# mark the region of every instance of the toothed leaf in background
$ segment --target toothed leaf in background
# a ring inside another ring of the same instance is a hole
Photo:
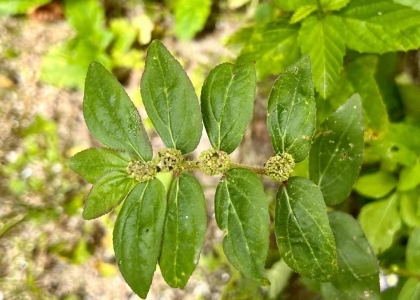
[[[406,51],[420,48],[420,12],[388,0],[352,0],[339,14],[342,18],[347,30],[346,45],[351,49],[364,53],[381,53],[397,51]]]
[[[298,39],[301,46],[302,53],[307,54],[311,57],[311,64],[315,88],[325,99],[332,91],[343,67],[343,60],[345,53],[345,39],[346,29],[342,21],[339,17],[333,15],[329,15],[320,20],[317,16],[310,17],[303,22],[300,30]]]
[[[256,26],[255,27],[250,38],[245,44],[240,54],[237,59],[237,64],[242,64],[250,61],[254,61],[259,79],[264,78],[271,74],[276,75],[285,70],[286,68],[300,57],[300,52],[299,45],[297,41],[299,26],[296,24],[290,25],[288,19],[284,18],[279,18],[279,20]]]

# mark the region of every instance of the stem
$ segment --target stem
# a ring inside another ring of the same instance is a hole
[[[199,162],[196,160],[187,160],[189,161],[185,161],[183,166],[185,171],[191,171],[195,170],[200,169]]]
[[[399,276],[411,278],[414,278],[420,281],[420,274],[415,273],[405,269],[403,269],[397,266],[392,266],[389,268],[381,267],[382,270],[387,274],[395,274]]]
[[[265,170],[266,169],[237,163],[232,163],[231,161],[230,165],[230,169],[235,168],[241,168],[248,169],[254,172],[259,175],[265,175]],[[184,166],[184,170],[187,171],[191,171],[200,169],[200,166],[198,161],[196,160],[192,160],[188,161],[185,161]]]
[[[266,169],[257,167],[245,165],[237,163],[231,163],[231,168],[241,168],[248,169],[254,172],[259,175],[265,175],[265,170]]]

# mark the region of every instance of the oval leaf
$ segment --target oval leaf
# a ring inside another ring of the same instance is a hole
[[[332,284],[347,296],[348,299],[380,299],[379,276],[379,270],[378,261],[361,228],[358,222],[349,215],[341,212],[332,212],[328,214],[330,224],[335,238],[337,250],[338,273],[336,277],[332,278]]]
[[[314,89],[312,81],[311,65],[309,56],[303,56],[281,74],[275,83],[269,97],[267,125],[274,150],[278,154],[286,152],[292,155],[296,163],[300,162],[308,155],[311,144],[311,140],[314,133],[316,121],[316,111],[314,95]]]
[[[94,183],[100,176],[109,171],[114,170],[125,172],[127,165],[132,159],[131,155],[126,152],[117,151],[105,148],[92,148],[85,150],[78,153],[72,157],[67,162],[67,166],[75,172],[77,173],[90,183]]]
[[[245,132],[247,124],[252,114],[254,103],[256,87],[256,76],[254,63],[251,62],[240,66],[236,66],[229,63],[225,63],[218,66],[211,71],[205,81],[202,89],[201,98],[201,106],[204,124],[213,148],[227,152],[228,154],[234,151],[241,141]]]
[[[203,191],[199,183],[195,177],[187,173],[181,173],[180,177],[175,179],[172,184],[168,194],[168,206],[164,231],[161,255],[159,261],[160,269],[165,280],[171,287],[184,288],[196,266],[203,246],[205,235],[207,219],[206,214],[206,205]]]
[[[147,112],[154,126],[165,144],[168,148],[176,148],[185,154],[194,150],[198,144],[201,137],[202,129],[202,120],[198,100],[191,82],[183,68],[180,64],[160,42],[156,40],[149,45],[145,65],[145,70],[142,77],[141,84],[141,95]]]
[[[398,297],[398,300],[411,300],[420,299],[420,283],[418,279],[416,278],[409,278],[404,284]]]
[[[109,212],[120,203],[121,203],[134,186],[136,181],[126,176],[128,174],[120,171],[111,171],[98,178],[95,182],[86,199],[85,205],[83,213],[83,218],[87,220],[99,217]]]
[[[335,112],[322,123],[317,133],[310,151],[309,162],[309,178],[319,186],[323,194],[325,202],[330,205],[338,204],[343,201],[350,193],[359,173],[362,160],[363,148],[362,106],[360,96],[356,94],[349,99]]]
[[[363,175],[358,178],[354,186],[354,188],[359,194],[369,198],[375,198],[375,199],[384,197],[390,193],[390,192],[396,188],[398,181],[391,173],[387,173],[382,171],[379,172],[368,174]]]
[[[393,242],[394,236],[401,227],[401,220],[398,211],[398,197],[394,194],[385,200],[372,202],[363,206],[358,217],[358,219],[365,234],[375,253],[378,254],[383,252],[391,246]]]
[[[264,267],[269,245],[269,224],[268,203],[259,177],[251,171],[246,169],[236,168],[228,171],[217,187],[215,198],[215,208],[216,220],[219,228],[226,231],[223,243],[224,251],[230,263],[247,277],[256,281],[263,285],[267,285],[269,282],[264,276]]]
[[[327,210],[319,187],[309,180],[301,177],[292,177],[287,181],[286,185],[282,185],[279,189],[276,199],[275,222],[275,231],[278,248],[281,255],[285,262],[294,270],[304,276],[321,281],[330,281],[337,272],[336,246],[333,234],[328,221]]]
[[[89,67],[86,78],[85,85],[85,91],[83,105],[83,112],[85,121],[92,135],[101,142],[108,147],[127,151],[134,154],[140,159],[144,161],[148,161],[152,159],[152,148],[136,108],[117,79],[98,62],[92,62]]]
[[[420,273],[420,250],[419,252],[420,246],[420,227],[416,227],[411,233],[407,244],[406,253],[406,265],[408,270],[415,273]]]
[[[166,207],[165,194],[165,190],[161,182],[157,178],[150,181],[141,183],[134,188],[127,198],[119,214],[115,224],[113,235],[113,243],[117,262],[120,270],[125,280],[135,293],[145,299],[150,287],[158,258],[160,253],[165,216]]]

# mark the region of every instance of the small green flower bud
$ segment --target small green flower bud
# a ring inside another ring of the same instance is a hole
[[[183,163],[184,165],[184,158],[182,155],[181,151],[171,148],[169,149],[164,149],[158,152],[156,157],[154,161],[158,166],[159,167],[161,172],[172,172],[177,173],[182,172],[184,168]]]
[[[210,149],[204,151],[200,154],[198,159],[200,166],[200,168],[205,174],[210,175],[225,174],[230,168],[230,159],[227,153],[220,150]]]
[[[271,178],[272,180],[281,182],[285,181],[289,178],[293,171],[295,164],[293,157],[287,153],[283,153],[269,158],[269,159],[265,165],[265,174]]]
[[[129,177],[133,178],[138,181],[141,182],[147,181],[152,179],[156,176],[157,172],[157,168],[155,163],[150,161],[146,162],[139,161],[135,161],[129,163],[126,170],[129,175]]]

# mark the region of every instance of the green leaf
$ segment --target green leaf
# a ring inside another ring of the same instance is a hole
[[[321,191],[313,182],[305,178],[299,177],[290,177],[286,184],[280,187],[276,199],[275,222],[275,233],[278,247],[281,255],[284,260],[290,267],[303,276],[321,281],[330,281],[337,272],[337,264],[336,247],[333,234],[328,221],[327,210]]]
[[[315,130],[316,116],[316,111],[312,79],[310,58],[307,56],[303,56],[279,76],[274,85],[269,97],[267,123],[268,129],[274,150],[277,154],[287,152],[293,156],[295,162],[299,162],[305,159],[309,152],[311,145],[311,140]]]
[[[83,35],[91,38],[94,42],[99,37],[109,35],[109,32],[105,26],[105,11],[100,1],[96,0],[75,1],[73,0],[64,0],[64,5],[66,20],[69,24],[72,27],[76,30],[78,35]],[[109,43],[112,36],[106,41]],[[102,47],[107,46],[102,44]],[[90,22],[86,22],[87,19]]]
[[[401,170],[398,183],[398,190],[402,191],[409,190],[414,188],[420,184],[420,163],[418,162],[414,165],[405,167]]]
[[[408,6],[414,9],[419,10],[420,10],[420,0],[392,0],[396,3],[403,5]]]
[[[228,63],[221,64],[215,68],[210,72],[203,85],[201,95],[201,106],[204,124],[211,143],[214,149],[226,151],[229,154],[237,148],[242,139],[246,129],[247,124],[252,114],[254,104],[256,88],[256,76],[254,64],[253,62],[238,66]]]
[[[356,94],[349,99],[335,112],[321,124],[317,133],[310,151],[309,160],[309,178],[319,186],[324,196],[325,202],[329,205],[337,204],[345,200],[350,193],[359,173],[362,160],[363,150],[363,145],[362,108],[360,96]]]
[[[318,6],[315,4],[310,4],[308,5],[302,6],[297,9],[292,16],[289,22],[290,24],[294,24],[306,18],[313,12],[317,10],[318,10]]]
[[[175,3],[175,31],[178,37],[182,40],[187,40],[193,38],[195,34],[203,29],[205,25],[207,19],[209,15],[212,2],[209,0],[177,0]]]
[[[293,270],[281,259],[275,263],[266,271],[267,277],[270,280],[271,284],[268,288],[268,299],[277,299],[281,292],[285,290],[288,286],[290,277],[294,274]]]
[[[322,8],[324,11],[339,10],[346,6],[350,1],[351,0],[320,0],[320,4]]]
[[[277,6],[283,10],[288,11],[294,11],[300,8],[300,7],[316,3],[316,0],[274,0],[274,2]]]
[[[288,19],[280,19],[280,20],[255,27],[251,37],[242,50],[236,62],[240,64],[255,60],[258,77],[263,78],[271,74],[278,74],[286,69],[291,64],[299,58],[300,54],[299,46],[297,42],[297,38],[299,27],[297,24],[293,25],[288,24]]]
[[[318,91],[324,99],[331,93],[343,67],[343,59],[345,52],[345,45],[344,45],[346,29],[341,19],[336,16],[331,15],[321,19],[315,16],[307,19],[303,22],[300,30],[298,39],[301,46],[302,53],[308,54],[311,58],[314,84]]]
[[[150,45],[148,49],[144,71],[141,82],[141,95],[147,112],[154,126],[165,144],[167,148],[176,148],[185,154],[193,151],[198,144],[202,133],[202,120],[197,96],[191,82],[186,73],[180,64],[163,45],[160,41],[155,40]]]
[[[404,284],[398,297],[398,300],[411,300],[420,299],[420,283],[418,279],[414,278],[409,278]]]
[[[198,181],[191,175],[187,173],[181,173],[180,177],[176,178],[173,182],[168,193],[168,205],[162,245],[162,250],[159,263],[162,274],[166,282],[172,287],[184,288],[196,266],[200,257],[200,253],[203,246],[207,223],[205,198],[201,187]]]
[[[420,251],[419,253],[420,245],[420,227],[416,227],[411,233],[408,240],[406,251],[406,265],[408,270],[414,273],[420,273]]]
[[[251,38],[254,30],[254,26],[250,25],[252,26],[246,26],[241,28],[231,35],[227,40],[225,44],[230,48],[239,49],[241,49],[245,43],[249,41]]]
[[[39,6],[41,6],[51,1],[49,0],[9,0],[5,1],[1,1],[0,4],[0,16],[3,15],[11,15],[25,13],[32,9],[33,8]]]
[[[420,198],[419,194],[417,190],[410,190],[410,191],[398,193],[400,204],[400,216],[403,222],[410,227],[420,226],[420,209],[419,204]]]
[[[375,74],[377,69],[378,59],[376,56],[364,56],[357,59],[348,65],[346,69],[346,74],[356,92],[360,94],[363,104],[364,113],[365,118],[364,122],[367,127],[372,129],[377,134],[386,131],[388,124],[388,117],[386,107],[383,100],[377,83],[375,78]]]
[[[113,170],[125,172],[128,165],[132,158],[128,153],[105,148],[91,148],[80,152],[75,155],[67,161],[68,167],[85,179],[90,183],[94,183],[99,177],[105,173]]]
[[[335,239],[337,247],[338,273],[332,280],[332,284],[342,292],[350,299],[362,299],[366,298],[373,299],[380,299],[379,278],[379,270],[378,261],[361,228],[358,222],[349,215],[341,212],[336,211],[328,214],[329,220]]]
[[[418,157],[420,153],[420,128],[406,123],[390,123],[387,131],[382,139],[374,143],[372,143],[375,148],[377,154],[381,155],[382,159],[386,160],[406,166],[411,166],[417,163]]]
[[[420,12],[413,10],[410,8],[394,3],[389,0],[372,0],[368,1],[362,0],[352,0],[347,7],[340,12],[347,30],[347,34],[346,43],[348,47],[359,52],[380,53],[398,51],[407,51],[411,49],[418,49],[420,46]]]
[[[128,177],[126,172],[116,171],[110,171],[97,179],[95,182],[86,199],[85,205],[83,213],[83,218],[87,220],[99,217],[109,212],[123,201],[135,185],[136,182],[132,179]]]
[[[113,52],[127,53],[130,49],[137,37],[139,33],[137,28],[133,26],[134,25],[127,20],[129,19],[121,18],[112,18],[109,24],[111,32],[115,35],[112,48]]]
[[[331,282],[325,282],[321,283],[320,291],[323,298],[323,299],[328,300],[354,300],[352,299],[346,298],[346,295],[332,284]]]
[[[263,285],[269,284],[268,280],[264,277],[264,267],[269,245],[269,223],[268,204],[260,178],[253,172],[246,169],[237,168],[229,170],[221,180],[217,188],[215,198],[215,206],[216,220],[220,229],[226,231],[223,243],[224,251],[230,263],[247,277],[256,281]]]
[[[148,161],[152,159],[152,148],[136,108],[117,79],[98,62],[92,62],[89,67],[86,78],[84,99],[83,104],[83,111],[85,120],[88,127],[93,136],[108,147],[126,151],[136,155],[140,159],[144,161]]]
[[[398,197],[394,194],[385,200],[377,201],[369,203],[363,206],[359,215],[358,219],[365,234],[371,246],[376,254],[383,252],[392,245],[395,233],[401,228],[401,220],[398,211]]]
[[[113,242],[117,263],[122,274],[125,280],[134,292],[142,298],[146,298],[148,292],[150,287],[158,258],[160,254],[166,208],[165,193],[165,189],[158,179],[154,179],[150,181],[141,183],[134,188],[127,198],[119,214],[115,224],[113,236]]]
[[[366,197],[376,199],[384,197],[389,194],[393,190],[394,190],[397,185],[397,179],[391,174],[379,171],[381,172],[372,173],[360,176],[354,185],[354,189],[360,194]]]

